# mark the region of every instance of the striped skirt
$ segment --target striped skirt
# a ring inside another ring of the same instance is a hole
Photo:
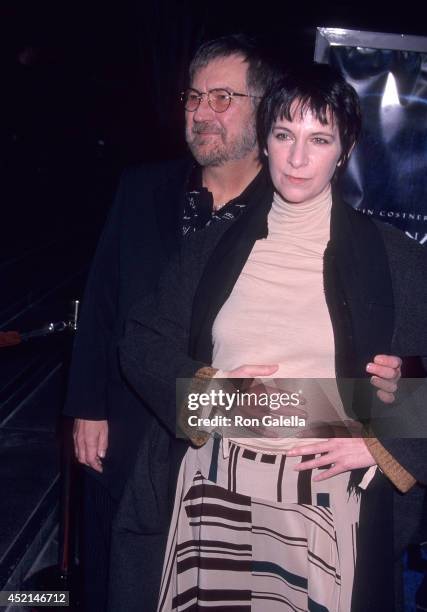
[[[164,565],[158,611],[193,611],[274,612],[278,611],[349,612],[356,557],[355,541],[359,511],[359,495],[347,491],[349,472],[321,482],[313,482],[312,471],[296,472],[292,468],[302,460],[279,454],[265,454],[213,438],[202,448],[188,450],[181,467]]]

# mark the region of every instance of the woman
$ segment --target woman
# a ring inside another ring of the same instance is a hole
[[[214,376],[229,378],[325,378],[364,377],[365,364],[377,353],[394,353],[400,295],[404,292],[401,270],[388,272],[403,251],[420,264],[422,249],[388,227],[374,223],[341,202],[330,186],[348,159],[360,129],[360,110],[356,92],[328,66],[314,65],[275,84],[259,107],[258,139],[269,166],[274,189],[273,199],[247,211],[233,226],[200,233],[184,250],[180,260],[163,281],[156,314],[149,319],[135,315],[122,354],[122,364],[130,381],[149,401],[169,430],[174,428],[174,378],[194,377],[199,385]],[[374,467],[378,464],[397,488],[406,492],[416,479],[394,459],[376,439],[328,438],[320,441],[289,438],[241,438],[236,434],[231,440],[217,437],[188,450],[181,466],[158,610],[213,608],[217,610],[322,610],[346,612],[351,609],[361,491],[380,477]],[[327,393],[336,420],[348,420],[349,405],[344,405],[336,386]],[[137,365],[133,359],[135,346],[145,346],[145,356]],[[416,347],[406,348],[409,354],[425,354],[425,337]],[[365,419],[360,403],[353,402],[354,416]]]

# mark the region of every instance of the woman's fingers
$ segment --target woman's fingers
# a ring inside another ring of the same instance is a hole
[[[330,468],[317,475],[313,477],[313,481],[319,482],[327,479],[331,477],[339,474],[343,472],[344,471],[339,465],[333,464],[332,464]]]
[[[318,454],[330,451],[331,449],[330,440],[307,445],[297,446],[286,452],[286,455],[291,456],[301,456],[313,454]],[[303,465],[306,465],[305,461]]]
[[[325,454],[321,456],[309,461],[305,461],[293,468],[296,471],[302,471],[315,469],[330,465],[334,463],[329,453],[325,453]]]
[[[246,364],[227,372],[224,372],[225,376],[229,378],[251,378],[258,377],[269,376],[275,373],[278,369],[278,364],[270,365]]]
[[[315,475],[313,480],[320,481],[329,478],[334,475],[355,469],[375,465],[376,462],[363,439],[359,438],[334,438],[324,442],[317,443],[304,447],[296,447],[286,453],[289,456],[297,456],[309,454],[320,454],[322,455],[309,461],[305,461],[294,467],[294,471],[304,471],[310,469],[316,469],[325,466],[331,465],[332,466],[320,474]]]

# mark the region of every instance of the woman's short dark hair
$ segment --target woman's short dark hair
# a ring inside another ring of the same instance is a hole
[[[309,109],[322,125],[328,124],[328,114],[338,127],[342,149],[342,154],[339,161],[342,169],[348,159],[352,148],[359,136],[361,129],[361,113],[359,97],[353,87],[347,83],[341,73],[328,65],[316,63],[287,72],[270,86],[258,108],[257,127],[258,140],[261,152],[265,150],[268,138],[276,121],[280,119],[292,120],[296,109],[303,115]]]
[[[190,63],[189,72],[190,81],[193,81],[195,73],[200,69],[205,67],[212,61],[218,59],[235,55],[241,56],[244,61],[248,63],[247,80],[248,91],[254,95],[262,96],[270,85],[274,76],[274,72],[269,62],[265,57],[260,47],[254,39],[244,34],[234,34],[225,36],[206,42],[199,47]]]

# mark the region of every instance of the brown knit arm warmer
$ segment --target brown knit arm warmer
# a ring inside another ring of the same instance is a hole
[[[416,483],[416,479],[382,446],[378,439],[374,438],[365,438],[364,440],[370,452],[383,472],[396,487],[400,492],[405,493]]]
[[[204,445],[210,437],[210,434],[201,430],[196,431],[194,428],[189,427],[187,419],[188,415],[188,408],[186,402],[181,408],[179,418],[179,425],[184,434],[189,438],[193,445],[199,447]],[[205,366],[196,371],[189,387],[187,395],[191,393],[195,393],[199,394],[205,392],[212,379],[218,370],[209,366]]]

